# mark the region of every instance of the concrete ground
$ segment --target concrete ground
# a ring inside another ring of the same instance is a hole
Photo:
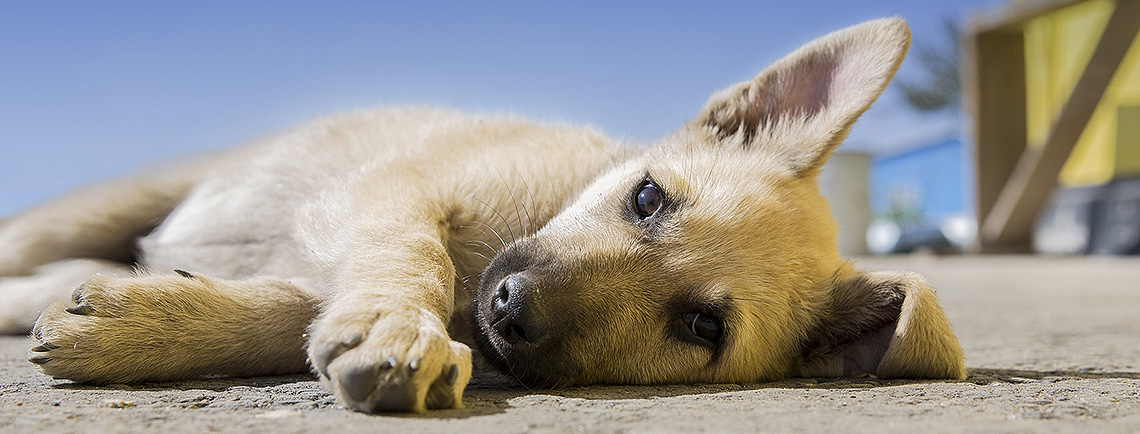
[[[23,338],[0,337],[0,432],[355,432],[360,431],[498,433],[529,432],[715,432],[764,431],[795,432],[1140,432],[1140,258],[938,257],[865,258],[856,262],[868,269],[915,269],[932,280],[967,354],[970,377],[961,382],[796,379],[776,383],[645,387],[587,387],[562,390],[469,390],[465,398],[466,409],[433,412],[426,415],[370,416],[341,409],[317,382],[304,376],[203,380],[140,386],[87,387],[45,378],[26,361],[28,344]]]

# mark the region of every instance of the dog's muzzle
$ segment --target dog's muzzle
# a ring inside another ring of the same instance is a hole
[[[522,272],[512,274],[501,280],[495,292],[491,305],[491,325],[505,343],[514,346],[536,345],[542,342],[546,331],[546,326],[536,320],[536,309],[528,303],[527,276]]]
[[[485,358],[529,385],[539,386],[572,383],[580,370],[565,350],[567,332],[572,329],[573,318],[559,293],[564,292],[553,286],[548,264],[532,255],[526,241],[520,241],[492,261],[484,273],[474,307],[475,325],[479,335],[476,340]]]

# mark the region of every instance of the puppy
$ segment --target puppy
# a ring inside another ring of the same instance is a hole
[[[354,113],[318,121],[242,149],[156,173],[90,187],[11,218],[0,227],[0,291],[9,307],[0,317],[8,331],[25,330],[37,310],[30,361],[51,377],[98,384],[170,380],[206,375],[254,376],[314,371],[343,404],[361,412],[410,411],[457,407],[474,370],[472,351],[509,376],[530,385],[756,382],[791,376],[861,376],[963,379],[963,354],[929,285],[914,273],[860,273],[836,254],[836,227],[815,182],[821,166],[895,73],[909,45],[909,30],[900,19],[882,19],[835,32],[810,43],[751,79],[714,94],[693,120],[652,147],[626,147],[589,130],[425,109],[391,109]],[[44,307],[43,294],[67,296],[68,281],[83,282],[66,302]]]

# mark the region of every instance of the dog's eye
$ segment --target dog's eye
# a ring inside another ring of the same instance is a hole
[[[684,314],[683,319],[690,332],[695,336],[711,343],[718,342],[722,334],[722,324],[720,319],[703,313],[691,312]]]
[[[662,205],[662,196],[658,187],[651,182],[647,182],[641,186],[634,198],[634,202],[636,211],[642,219],[649,217],[658,211]]]

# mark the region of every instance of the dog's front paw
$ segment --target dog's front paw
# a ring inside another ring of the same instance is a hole
[[[314,326],[308,352],[312,364],[338,399],[355,410],[369,413],[406,411],[423,412],[428,409],[461,408],[463,391],[471,376],[471,351],[466,345],[450,340],[440,319],[422,309],[411,306],[407,309],[385,309],[381,312],[354,310],[350,312],[338,312],[334,309]]]

